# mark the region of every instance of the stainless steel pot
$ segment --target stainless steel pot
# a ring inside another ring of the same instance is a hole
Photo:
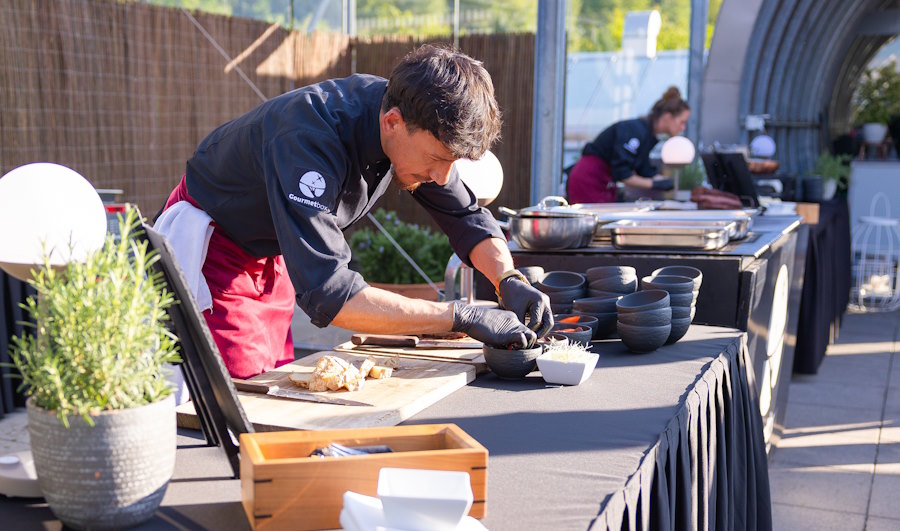
[[[513,240],[523,249],[534,250],[557,250],[584,247],[590,243],[597,223],[595,214],[571,209],[564,198],[553,196],[542,199],[538,206],[515,211],[501,206],[500,211],[509,216],[508,229]],[[548,201],[557,201],[559,206],[549,206]]]

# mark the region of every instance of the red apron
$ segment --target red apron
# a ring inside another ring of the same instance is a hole
[[[616,202],[616,190],[611,175],[611,169],[608,163],[602,158],[592,155],[583,155],[577,162],[569,174],[568,181],[568,203],[605,203]]]
[[[248,378],[294,360],[294,349],[290,326],[295,304],[295,293],[288,276],[282,255],[258,258],[250,255],[214,225],[202,272],[210,289],[213,303],[212,309],[202,312],[230,375],[239,378]],[[187,194],[185,177],[169,196],[165,208],[185,199],[199,209],[198,204]]]

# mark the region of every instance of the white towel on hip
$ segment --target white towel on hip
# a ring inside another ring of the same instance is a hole
[[[165,236],[173,249],[175,257],[186,278],[189,287],[201,312],[212,308],[211,292],[201,271],[207,255],[209,243],[213,230],[211,217],[204,211],[195,207],[187,201],[179,201],[164,211],[157,220],[153,228]]]
[[[211,225],[212,219],[206,212],[195,207],[186,201],[179,201],[163,212],[154,224],[154,229],[164,235],[169,242],[174,252],[175,258],[187,280],[189,289],[194,297],[201,312],[212,308],[211,292],[201,270],[206,259],[210,238],[214,229]],[[166,379],[172,387],[177,405],[187,402],[191,397],[180,367],[167,364]]]

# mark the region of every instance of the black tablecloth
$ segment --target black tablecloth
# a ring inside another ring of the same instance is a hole
[[[759,408],[743,334],[729,329],[696,326],[678,343],[645,355],[628,354],[619,341],[599,343],[594,349],[601,354],[598,367],[584,385],[549,389],[537,373],[522,381],[503,381],[489,373],[407,421],[414,423],[454,422],[489,449],[487,515],[484,524],[492,530],[549,529],[767,529],[772,526],[767,465]]]
[[[849,301],[851,284],[851,258],[850,214],[847,201],[843,198],[820,203],[819,222],[810,226],[806,265],[793,368],[794,372],[806,374],[815,374],[825,354],[826,348],[838,330]]]
[[[34,291],[28,285],[11,277],[0,269],[0,419],[6,413],[10,412],[16,407],[24,406],[24,395],[15,391],[21,380],[8,377],[13,374],[18,374],[18,370],[1,364],[12,362],[9,351],[11,338],[21,334],[23,328],[21,324],[25,319],[24,311],[18,306]]]
[[[626,353],[620,342],[603,342],[594,348],[602,354],[597,368],[584,384],[574,387],[548,387],[536,373],[521,381],[502,381],[489,373],[410,419],[409,423],[455,422],[489,449],[487,515],[484,524],[490,529],[683,529],[702,528],[764,530],[772,526],[767,468],[759,410],[743,334],[729,329],[695,326],[679,343],[642,356]],[[231,470],[216,449],[195,446],[199,441],[180,436],[175,475],[156,517],[135,529],[248,529],[240,502],[240,481],[224,478]],[[0,520],[18,529],[60,529],[45,504],[0,498]]]

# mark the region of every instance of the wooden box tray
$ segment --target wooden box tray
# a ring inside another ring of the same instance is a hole
[[[479,519],[486,515],[487,449],[453,423],[388,427],[317,431],[291,431],[242,434],[240,438],[242,504],[253,528],[271,530],[279,529],[302,530],[340,528],[339,515],[343,505],[343,494],[348,490],[371,496],[376,496],[378,475],[382,467],[462,471],[470,473],[474,502],[469,514]],[[359,456],[337,457],[308,457],[311,452],[334,442],[347,446],[388,445],[394,452]]]

